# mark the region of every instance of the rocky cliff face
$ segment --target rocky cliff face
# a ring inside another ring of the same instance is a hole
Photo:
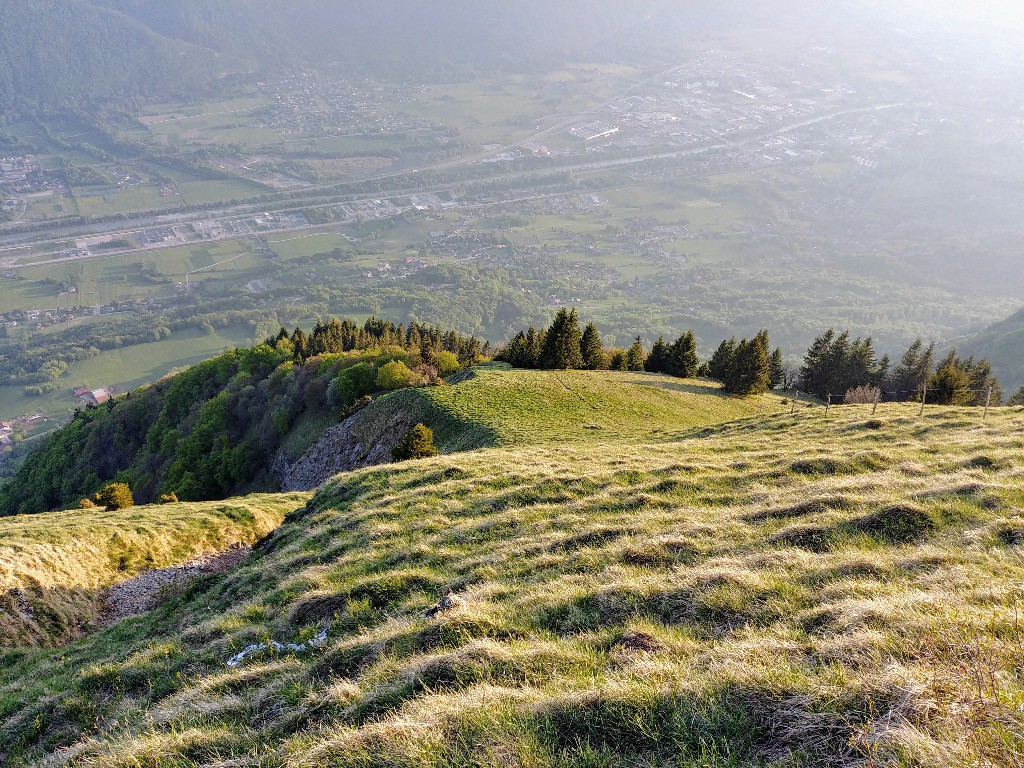
[[[308,491],[317,489],[338,473],[369,466],[373,466],[391,462],[392,451],[414,424],[408,416],[399,410],[386,414],[374,413],[371,420],[365,412],[357,413],[324,434],[304,455],[294,462],[289,462],[286,456],[278,454],[271,469],[281,484],[281,491]]]

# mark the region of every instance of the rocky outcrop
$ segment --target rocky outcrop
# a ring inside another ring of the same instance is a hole
[[[205,555],[175,566],[145,572],[109,588],[104,595],[97,623],[101,627],[108,626],[125,618],[138,615],[157,607],[197,578],[223,573],[241,563],[251,553],[251,546],[236,546],[226,551]]]
[[[281,490],[287,492],[316,490],[337,473],[391,462],[392,451],[414,425],[409,416],[399,410],[384,414],[377,410],[364,410],[329,430],[298,460],[290,463],[284,454],[277,454],[272,470],[280,482]]]

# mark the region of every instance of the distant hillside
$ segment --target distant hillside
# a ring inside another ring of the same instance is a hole
[[[753,10],[741,2],[699,2],[682,5],[664,0],[625,4],[608,0],[563,0],[559,2],[478,0],[427,3],[405,0],[342,3],[330,0],[27,0],[6,4],[0,20],[0,50],[4,51],[4,67],[0,74],[0,98],[10,110],[71,110],[82,114],[103,105],[130,108],[143,99],[184,98],[226,73],[263,72],[336,62],[352,73],[384,78],[435,79],[538,70],[573,60],[610,60],[643,58],[662,48],[669,50],[736,27],[790,13],[791,3]]]
[[[854,766],[944,768],[1018,765],[1024,746],[1021,710],[1024,637],[1019,619],[1024,521],[1020,514],[1020,413],[1000,408],[980,430],[978,410],[940,409],[920,418],[915,405],[883,404],[873,418],[870,406],[749,417],[687,437],[648,443],[614,439],[494,448],[341,474],[307,505],[294,502],[282,526],[256,545],[250,558],[226,573],[201,578],[172,592],[161,607],[53,650],[11,650],[0,656],[0,763],[11,766],[263,766],[623,768],[640,765],[709,768]],[[172,504],[162,531],[159,508],[122,512],[154,536],[188,536]],[[122,522],[108,518],[78,530],[116,535]],[[0,520],[1,543],[27,521]],[[32,594],[29,610],[46,611],[45,595]],[[638,432],[661,425],[657,414]]]
[[[991,362],[1007,394],[1011,394],[1024,384],[1024,309],[1012,316],[991,326],[962,344],[963,352],[986,358]]]
[[[102,8],[86,0],[22,0],[4,3],[0,19],[0,51],[4,51],[0,75],[0,114],[9,116],[20,111],[68,111],[86,116],[112,106],[119,108],[135,106],[152,97],[181,97],[204,84],[215,71],[215,53],[183,41],[161,36],[143,24],[117,12]]]

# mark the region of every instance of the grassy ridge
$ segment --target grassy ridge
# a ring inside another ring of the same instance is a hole
[[[1022,749],[1024,638],[1019,622],[1024,496],[1021,486],[1024,411],[1001,409],[983,426],[976,411],[943,408],[919,419],[913,407],[892,405],[878,410],[852,408],[747,418],[682,438],[649,443],[618,441],[504,447],[341,475],[258,547],[241,568],[194,588],[158,610],[81,640],[61,651],[9,654],[0,673],[0,758],[20,766],[66,747],[60,758],[67,765],[397,766],[844,765],[929,766],[1018,765]],[[233,652],[268,639],[302,644],[327,627],[327,643],[300,652],[254,654],[236,669],[225,666]],[[463,602],[429,619],[423,612],[451,591]]]
[[[481,365],[453,379],[452,386],[402,391],[374,404],[361,420],[369,437],[381,413],[399,409],[434,429],[440,447],[449,452],[499,445],[503,446],[572,442],[663,440],[683,432],[756,414],[789,411],[789,400],[772,392],[760,397],[744,398],[729,395],[717,383],[706,380],[680,380],[660,375],[632,372],[548,371],[513,370],[502,364]]]
[[[141,572],[186,561],[197,556],[255,542],[278,526],[286,513],[302,505],[307,497],[302,494],[253,496],[212,503],[183,503],[110,512],[94,509],[0,518],[0,646],[59,645],[78,635],[96,616],[103,590]]]

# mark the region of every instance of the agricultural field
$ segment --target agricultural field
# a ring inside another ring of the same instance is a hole
[[[38,412],[61,419],[66,418],[76,406],[72,391],[73,387],[84,386],[95,388],[115,386],[128,390],[149,384],[176,370],[193,365],[231,348],[250,345],[253,341],[250,330],[244,327],[232,327],[208,333],[197,331],[181,331],[161,340],[103,352],[94,357],[71,364],[60,380],[66,385],[54,391],[38,396],[26,395],[22,385],[0,386],[0,419],[10,419],[28,413]]]
[[[556,440],[559,426],[581,420],[563,398],[537,417],[513,444],[342,474],[302,504],[234,570],[201,578],[156,609],[76,640],[61,650],[10,650],[0,673],[0,726],[6,763],[25,766],[58,751],[70,765],[209,763],[435,767],[505,761],[566,768],[637,761],[684,766],[915,764],[929,766],[1013,765],[1020,752],[1021,580],[1021,409],[997,409],[984,424],[977,409],[934,408],[920,418],[913,404],[832,409],[777,410],[695,430],[661,409],[644,426],[659,437],[613,430],[611,418],[587,440]],[[491,403],[448,403],[480,424],[508,423]],[[641,407],[614,401],[612,379],[588,391],[599,410],[630,412]],[[151,517],[181,514],[172,506],[127,513]],[[717,401],[715,393],[693,393],[696,412]],[[71,581],[77,551],[54,579]],[[173,539],[182,532],[156,523],[155,534]]]

